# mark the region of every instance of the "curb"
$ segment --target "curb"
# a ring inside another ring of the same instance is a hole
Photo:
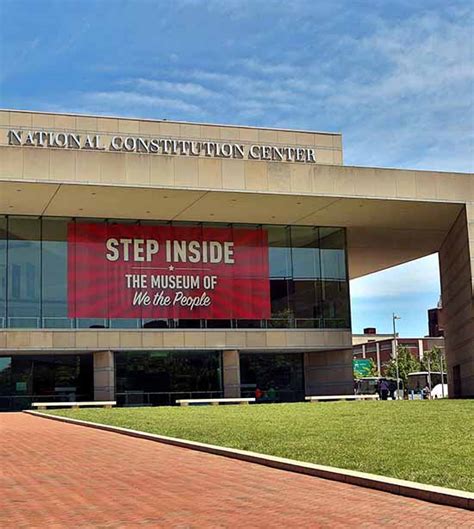
[[[283,470],[346,483],[354,485],[435,503],[474,511],[474,493],[408,481],[355,471],[320,465],[252,452],[159,435],[113,426],[64,417],[51,415],[35,411],[27,410],[23,412],[31,415],[120,434],[189,449],[195,450]]]

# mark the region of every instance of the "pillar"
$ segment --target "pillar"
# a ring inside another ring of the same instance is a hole
[[[235,350],[228,350],[223,352],[222,362],[223,366],[223,380],[224,398],[240,398],[241,394],[240,389],[240,360],[239,351]]]
[[[376,342],[376,350],[377,370],[378,376],[381,376],[381,367],[380,348],[380,343],[378,342]]]
[[[93,352],[93,367],[94,389],[94,401],[100,401],[115,400],[115,378],[114,353],[110,351]]]
[[[468,397],[474,397],[474,304],[473,300],[474,288],[474,204],[467,204],[456,220],[443,243],[439,252],[441,287],[445,336],[445,349],[448,377],[448,393],[451,398]]]
[[[341,395],[354,393],[354,383],[352,357],[352,349],[321,351],[304,353],[304,362],[305,392],[306,396],[317,395]]]

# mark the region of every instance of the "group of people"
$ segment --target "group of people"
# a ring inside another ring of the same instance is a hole
[[[264,391],[258,387],[255,390],[255,397],[257,402],[274,402],[276,401],[277,393],[275,389],[271,386],[268,390]]]
[[[397,389],[396,385],[396,381],[392,384],[387,380],[383,378],[379,380],[378,385],[377,391],[381,400],[388,400],[389,396],[393,400],[395,400],[395,396]],[[418,387],[416,391],[420,394],[422,399],[429,399],[431,391],[427,383],[424,388]]]

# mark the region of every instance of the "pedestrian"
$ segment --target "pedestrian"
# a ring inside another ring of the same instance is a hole
[[[430,397],[430,389],[428,384],[426,384],[422,391],[422,398],[425,399],[429,399]]]
[[[379,387],[379,395],[381,400],[386,400],[388,399],[389,391],[389,387],[388,382],[384,379],[383,378],[380,382]]]

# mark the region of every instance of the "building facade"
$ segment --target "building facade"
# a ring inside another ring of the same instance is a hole
[[[387,337],[376,336],[373,338],[366,337],[366,341],[361,341],[362,335],[356,335],[353,347],[353,356],[354,360],[361,359],[372,359],[379,375],[383,374],[383,369],[395,356],[396,348],[401,347],[406,348],[417,360],[422,361],[425,352],[431,351],[436,348],[440,350],[444,355],[445,351],[444,337],[401,338],[398,336],[396,340],[393,336]]]
[[[473,227],[473,175],[343,166],[341,134],[14,111],[0,112],[0,408],[19,409],[38,399],[116,399],[121,404],[170,404],[182,397],[252,395],[257,387],[283,401],[300,400],[307,394],[351,393],[353,387],[349,279],[439,251],[445,316],[446,350],[452,396],[474,395]]]

